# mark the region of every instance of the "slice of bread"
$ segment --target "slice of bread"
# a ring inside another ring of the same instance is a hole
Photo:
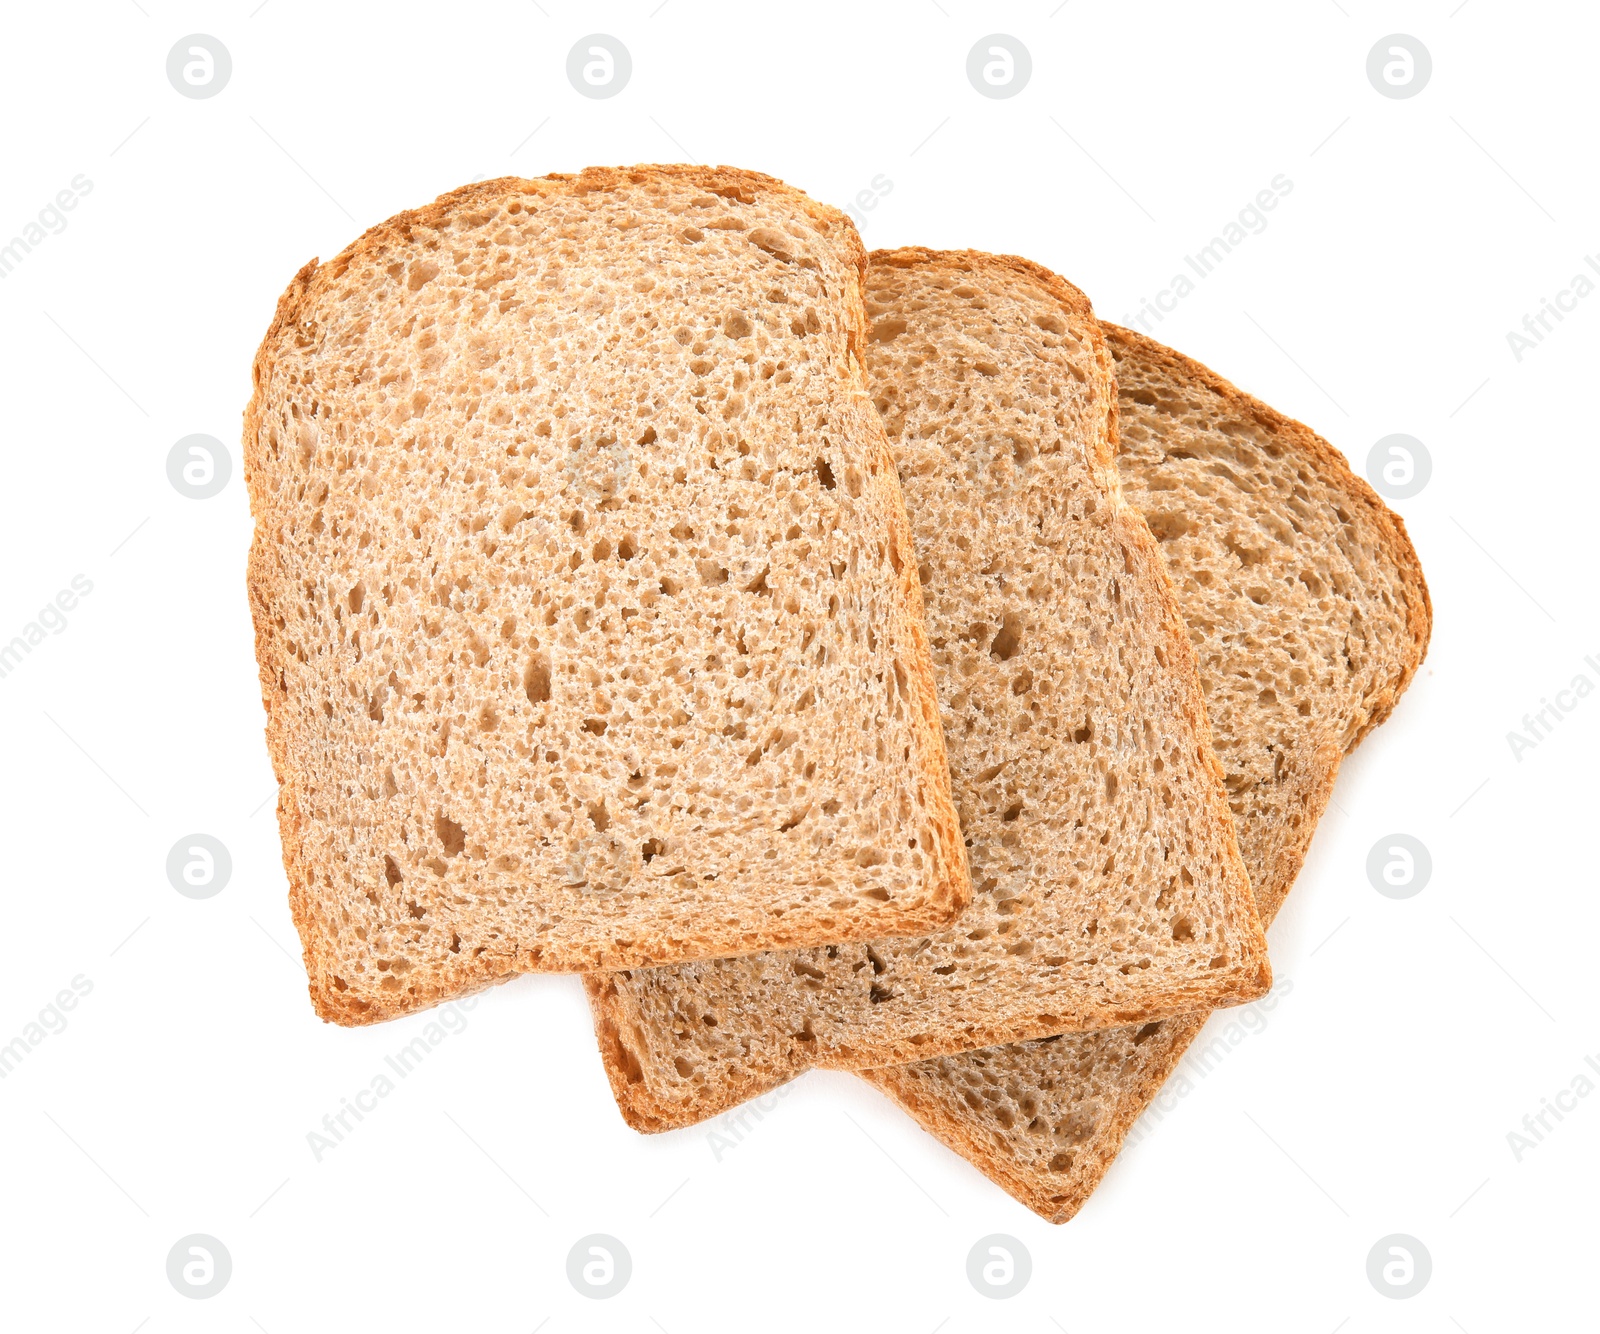
[[[1262,918],[1271,921],[1298,872],[1343,757],[1390,712],[1423,659],[1431,628],[1431,602],[1418,560],[1403,526],[1327,442],[1191,361],[1134,332],[1105,326],[1117,366],[1122,425],[1118,463],[1127,499],[1139,507],[1159,537],[1196,652],[1212,725]],[[1149,1103],[1209,1016],[1198,1014],[1164,1022],[1000,1047],[869,1072],[867,1076],[940,1139],[1045,1218],[1061,1223],[1072,1217],[1109,1167],[1133,1122]]]
[[[307,264],[284,295],[256,359],[243,445],[255,527],[248,577],[291,901],[319,1014],[345,1024],[382,1020],[521,971],[581,971],[929,930],[952,920],[971,895],[940,729],[915,555],[886,438],[863,381],[865,252],[845,217],[767,176],[670,165],[474,184],[372,229],[327,265]]]
[[[643,1130],[679,1126],[718,1112],[813,1065],[851,1068],[1177,1013],[1257,997],[1269,983],[1268,964],[1204,711],[1192,653],[1151,531],[1121,499],[1112,458],[1114,391],[1110,358],[1086,297],[1049,271],[1013,258],[914,249],[874,254],[868,277],[868,379],[888,427],[916,539],[955,789],[977,892],[959,923],[939,934],[588,978],[607,1073],[627,1120]]]

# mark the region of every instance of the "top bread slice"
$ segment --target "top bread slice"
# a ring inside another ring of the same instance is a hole
[[[1423,659],[1431,629],[1431,604],[1419,562],[1403,526],[1327,442],[1191,361],[1139,334],[1106,325],[1117,366],[1122,428],[1118,464],[1126,497],[1141,509],[1160,540],[1198,658],[1217,750],[1226,772],[1240,840],[1264,922],[1271,922],[1302,864],[1313,832],[1330,797],[1341,758],[1389,714]],[[1060,1223],[1073,1216],[1106,1172],[1131,1128],[1209,1017],[1201,1014],[1158,1023],[1004,1046],[870,1072],[867,1076],[936,1136],[1048,1220]]]
[[[910,249],[873,255],[866,287],[873,326],[867,353],[868,381],[888,426],[917,545],[956,795],[976,889],[972,904],[955,926],[938,934],[588,978],[607,1073],[625,1117],[637,1127],[656,1130],[701,1119],[814,1065],[854,1068],[1029,1036],[1102,1026],[1253,998],[1269,985],[1267,960],[1199,692],[1192,653],[1150,531],[1120,497],[1112,456],[1114,388],[1110,359],[1086,297],[1052,273],[1019,259]]]
[[[521,971],[593,970],[928,930],[950,921],[971,896],[939,722],[913,547],[886,438],[862,378],[864,252],[848,220],[777,180],[730,169],[662,166],[474,184],[372,229],[327,265],[307,264],[284,295],[256,359],[243,445],[255,527],[248,579],[291,901],[319,1014],[345,1024],[385,1019]]]

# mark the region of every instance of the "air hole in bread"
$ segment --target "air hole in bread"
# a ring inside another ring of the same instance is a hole
[[[524,672],[523,685],[528,700],[535,704],[543,703],[551,699],[551,671],[549,661],[540,655],[530,660]]]
[[[441,813],[436,815],[434,823],[434,830],[442,845],[447,856],[453,857],[458,855],[465,849],[465,834],[461,825]]]
[[[784,263],[791,263],[795,254],[795,246],[793,240],[777,229],[761,227],[748,232],[747,236],[750,242],[768,254]]]
[[[991,656],[1000,661],[1007,661],[1016,653],[1020,644],[1021,624],[1020,618],[1013,613],[1007,613],[1003,618],[1001,627],[991,644],[989,651]]]

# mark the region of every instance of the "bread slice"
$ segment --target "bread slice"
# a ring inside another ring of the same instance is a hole
[[[874,323],[866,356],[870,385],[886,420],[917,543],[952,772],[977,893],[959,923],[939,934],[614,974],[587,980],[608,1075],[627,1120],[643,1130],[681,1125],[710,1115],[814,1065],[851,1068],[987,1045],[997,1040],[1092,1028],[1253,998],[1269,985],[1268,965],[1200,695],[1192,653],[1150,531],[1120,497],[1112,456],[1114,390],[1110,359],[1086,297],[1049,271],[1013,258],[913,249],[874,254],[866,285]]]
[[[1122,426],[1118,465],[1127,499],[1140,508],[1161,542],[1197,655],[1218,753],[1225,770],[1240,841],[1264,921],[1271,921],[1296,876],[1344,755],[1389,714],[1423,659],[1431,628],[1431,604],[1420,566],[1404,527],[1330,444],[1184,357],[1132,331],[1104,326],[1117,366]],[[1162,1022],[1004,1046],[870,1072],[866,1075],[935,1135],[1043,1217],[1059,1223],[1071,1218],[1107,1170],[1131,1127],[1209,1017],[1199,1014]]]
[[[938,928],[971,897],[939,722],[913,547],[885,435],[862,378],[864,251],[846,218],[773,179],[735,170],[667,165],[474,184],[372,229],[327,265],[307,264],[284,295],[256,359],[243,445],[256,529],[248,576],[291,898],[318,1013],[344,1024],[382,1020],[518,972],[604,969]]]

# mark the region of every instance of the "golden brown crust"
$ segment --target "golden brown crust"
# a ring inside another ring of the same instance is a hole
[[[318,919],[321,903],[304,850],[300,819],[284,792],[296,771],[273,715],[283,664],[271,612],[275,534],[268,532],[264,505],[258,505],[257,483],[266,466],[257,451],[264,396],[280,341],[291,336],[308,346],[319,332],[304,316],[355,259],[408,236],[412,227],[432,227],[479,204],[489,205],[515,194],[600,191],[657,180],[687,182],[714,194],[750,203],[760,194],[777,195],[806,215],[837,250],[855,284],[841,296],[847,309],[847,340],[857,392],[867,400],[862,358],[867,326],[861,288],[867,262],[865,249],[847,216],[773,177],[737,168],[666,164],[586,170],[537,178],[504,177],[460,187],[419,208],[403,211],[364,232],[324,266],[314,258],[298,271],[280,298],[252,364],[253,394],[243,414],[243,466],[256,522],[247,571],[269,754],[280,789],[278,813],[291,912],[301,940],[313,1006],[323,1019],[350,1026],[378,1022],[472,992],[524,971],[638,967],[664,962],[647,941],[598,953],[581,965],[552,964],[535,949],[453,961],[434,976],[413,972],[406,992],[392,997],[374,993],[359,998],[339,990],[329,949],[331,933]],[[919,780],[948,871],[898,924],[908,935],[940,928],[953,920],[968,903],[972,890],[953,801],[914,559],[903,561],[898,580],[907,630],[919,651],[905,666],[916,702]],[[879,431],[875,483],[883,494],[892,545],[907,553],[914,550],[885,436]],[[817,930],[792,931],[776,920],[762,947],[781,948],[817,944]]]

